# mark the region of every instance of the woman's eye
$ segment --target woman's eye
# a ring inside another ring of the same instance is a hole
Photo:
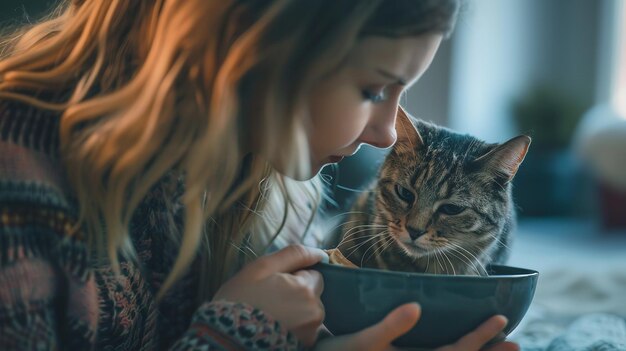
[[[409,190],[405,188],[400,185],[396,184],[395,189],[396,193],[400,199],[409,204],[412,204],[415,198],[415,195]]]
[[[457,215],[463,212],[466,208],[461,206],[450,204],[446,204],[439,207],[438,212],[442,213],[443,214],[453,216],[453,215]]]
[[[370,90],[366,89],[362,91],[363,98],[372,102],[373,103],[379,103],[385,101],[387,97],[385,93],[384,89]]]

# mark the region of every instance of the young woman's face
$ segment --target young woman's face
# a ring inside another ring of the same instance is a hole
[[[338,162],[345,156],[353,155],[363,143],[382,148],[392,147],[396,140],[395,121],[399,100],[402,92],[416,82],[430,64],[441,41],[443,35],[429,34],[395,39],[380,37],[367,37],[361,40],[351,52],[343,68],[316,84],[313,89],[308,101],[308,111],[311,117],[311,125],[308,131],[312,175],[316,174],[326,164]]]

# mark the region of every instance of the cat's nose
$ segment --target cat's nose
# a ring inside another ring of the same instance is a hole
[[[407,226],[406,228],[412,240],[416,240],[427,232],[427,230],[423,229],[418,229],[412,228]]]

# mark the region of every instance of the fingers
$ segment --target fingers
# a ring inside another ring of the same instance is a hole
[[[358,333],[357,337],[353,339],[354,343],[354,349],[363,350],[383,350],[387,348],[392,341],[410,330],[417,322],[421,314],[421,307],[416,303],[409,303],[398,307],[391,312],[380,322]]]
[[[521,347],[517,344],[512,342],[505,341],[507,342],[496,343],[498,344],[492,345],[492,346],[485,349],[485,351],[519,351]]]
[[[475,330],[461,338],[458,342],[453,345],[454,349],[463,350],[478,350],[484,345],[499,334],[505,327],[508,321],[504,316],[499,315],[491,318],[482,324]],[[494,350],[500,350],[499,348]]]
[[[310,347],[314,345],[317,340],[320,331],[319,327],[313,326],[305,326],[292,330],[292,333],[297,336],[302,345],[306,347]]]
[[[313,270],[300,270],[293,274],[300,278],[304,285],[311,289],[317,297],[320,297],[323,291],[324,287],[324,283],[322,275],[318,272]]]
[[[323,250],[315,248],[307,247],[300,245],[291,245],[272,254],[260,258],[250,265],[250,268],[255,269],[260,276],[266,276],[275,273],[291,273],[300,269],[311,266],[323,260],[328,260],[328,256]]]
[[[323,289],[323,278],[319,272],[310,270],[302,270],[293,274],[309,293],[311,298],[315,300],[308,304],[303,303],[300,307],[300,309],[306,309],[300,311],[301,314],[311,319],[307,322],[291,331],[297,336],[304,346],[309,347],[313,345],[317,339],[325,315],[324,306],[320,299]],[[309,306],[308,308],[304,307]]]

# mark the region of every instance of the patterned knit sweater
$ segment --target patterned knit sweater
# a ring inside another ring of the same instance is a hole
[[[130,230],[140,263],[120,259],[121,276],[116,277],[108,264],[97,264],[88,259],[84,237],[81,233],[69,234],[77,216],[77,209],[59,161],[59,114],[41,111],[17,102],[0,101],[0,350],[149,350],[162,349],[185,350],[290,350],[299,348],[297,340],[268,315],[248,305],[223,301],[205,303],[196,309],[193,304],[196,281],[191,273],[174,286],[160,304],[156,302],[155,295],[173,264],[177,251],[166,239],[166,212],[161,192],[179,181],[168,176],[153,189],[133,215]]]

